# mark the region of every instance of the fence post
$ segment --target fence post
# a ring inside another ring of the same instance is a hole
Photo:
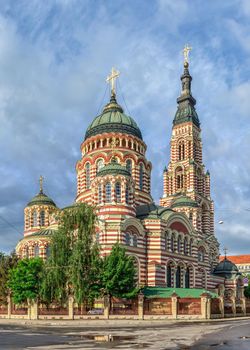
[[[73,320],[74,318],[74,300],[73,296],[70,295],[68,299],[68,315],[70,320]]]
[[[175,319],[177,319],[178,309],[178,295],[174,292],[171,297],[172,305],[172,317]]]
[[[242,299],[241,297],[242,311],[245,317],[246,315],[246,299],[244,296]]]
[[[105,319],[109,319],[110,305],[110,299],[109,295],[105,295],[104,298],[104,317]]]
[[[211,317],[211,301],[210,297],[208,293],[204,293],[202,294],[201,295],[201,317],[204,319],[210,319]]]
[[[221,296],[219,298],[220,303],[219,304],[221,315],[221,316],[223,319],[225,315],[224,304],[224,298],[225,297]]]
[[[140,319],[144,319],[144,295],[141,291],[138,295],[138,318]]]
[[[30,304],[29,309],[30,307],[30,315],[29,319],[36,320],[38,319],[38,302],[37,300],[33,300],[28,304]]]
[[[8,309],[8,313],[7,316],[9,320],[11,317],[12,305],[12,301],[10,293],[7,297],[8,306],[7,304]]]

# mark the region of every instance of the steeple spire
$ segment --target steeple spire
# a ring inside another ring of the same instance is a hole
[[[39,180],[40,188],[40,192],[38,193],[43,194],[43,183],[44,177],[41,175],[40,174]]]
[[[184,71],[181,77],[181,95],[177,99],[178,107],[173,123],[174,125],[186,122],[191,120],[198,128],[200,125],[199,119],[196,112],[195,107],[196,101],[192,95],[191,90],[191,86],[192,78],[189,72],[188,55],[192,48],[187,45],[183,48],[184,60]]]

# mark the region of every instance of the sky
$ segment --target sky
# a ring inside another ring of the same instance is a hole
[[[211,191],[215,206],[215,223],[216,235],[221,245],[221,253],[226,245],[229,255],[250,253],[250,45],[250,0],[209,1],[199,0],[115,0],[17,0],[0,0],[0,204],[0,250],[6,252],[13,250],[23,231],[23,210],[28,202],[39,190],[39,176],[44,175],[44,191],[61,207],[71,204],[76,196],[76,179],[75,164],[80,158],[80,145],[84,138],[85,130],[109,99],[106,78],[113,66],[121,72],[117,94],[118,101],[139,125],[148,148],[146,157],[153,163],[152,180],[152,194],[156,204],[162,193],[162,173],[169,160],[169,146],[173,118],[176,111],[176,99],[180,93],[180,78],[183,68],[182,49],[187,42],[193,47],[190,57],[190,73],[193,77],[192,92],[197,101],[197,112],[201,121],[204,163],[211,175]]]

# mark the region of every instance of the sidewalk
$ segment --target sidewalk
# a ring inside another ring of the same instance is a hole
[[[250,320],[250,317],[241,317],[237,318],[231,318],[217,319],[201,320],[197,319],[183,320],[135,320],[32,320],[10,319],[0,319],[0,325],[30,326],[47,327],[70,327],[99,328],[105,328],[109,327],[120,328],[128,327],[132,328],[134,327],[138,327],[161,326],[183,324],[191,324],[198,323],[196,324],[207,323],[222,323],[230,321],[239,321]]]

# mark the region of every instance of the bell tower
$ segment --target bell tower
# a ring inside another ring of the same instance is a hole
[[[189,72],[188,54],[191,48],[187,46],[183,49],[184,55],[184,71],[181,77],[181,93],[177,100],[178,107],[173,122],[171,141],[170,161],[167,168],[164,169],[163,178],[163,195],[160,201],[160,205],[166,207],[170,207],[177,211],[185,212],[195,228],[204,237],[214,233],[214,213],[213,202],[210,197],[210,175],[208,171],[205,172],[205,167],[202,161],[202,147],[200,123],[195,107],[196,101],[192,95],[191,88],[192,77]]]

